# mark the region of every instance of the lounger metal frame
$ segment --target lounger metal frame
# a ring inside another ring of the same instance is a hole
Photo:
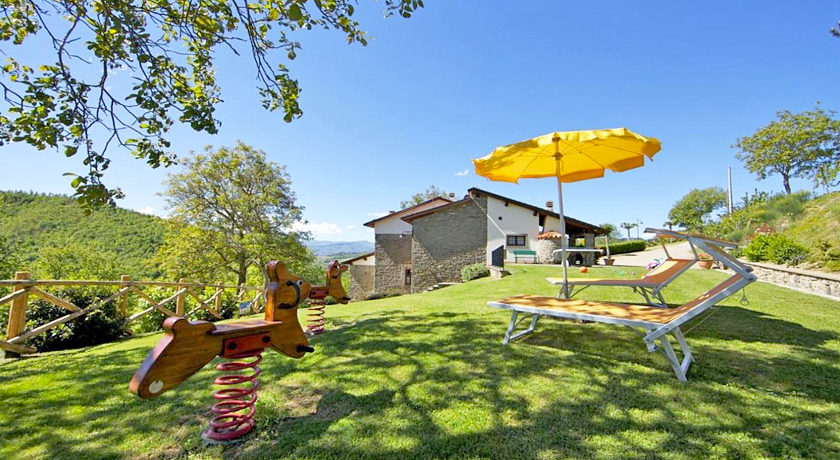
[[[681,237],[689,236],[695,245],[740,275],[740,279],[701,302],[683,314],[667,323],[661,323],[639,320],[570,312],[553,309],[507,304],[498,301],[488,302],[488,306],[513,311],[503,342],[504,346],[535,331],[539,319],[543,316],[571,319],[626,326],[641,335],[649,352],[661,351],[667,359],[679,381],[687,383],[687,373],[694,357],[682,333],[680,327],[729,296],[756,280],[751,267],[737,260],[719,246],[731,244],[698,236],[658,229],[647,229],[646,232],[652,230],[668,235],[675,234]],[[529,327],[515,334],[519,313],[532,315]],[[668,336],[672,334],[680,348],[683,358],[679,360]]]
[[[699,235],[688,234],[665,229],[653,228],[646,228],[644,233],[654,233],[658,236],[668,236],[673,238],[684,239],[688,242],[694,255],[692,262],[688,264],[658,285],[652,287],[633,285],[631,279],[626,286],[616,285],[608,285],[614,287],[631,287],[634,292],[643,296],[648,305],[668,308],[662,292],[664,288],[690,268],[695,263],[700,260],[697,250],[698,246],[707,252],[707,244],[714,244],[723,255],[729,255],[719,247],[735,248],[738,244],[713,239]],[[561,286],[556,297],[570,299],[587,288],[597,284],[587,284],[585,280],[558,282],[549,279],[549,283]],[[671,259],[670,254],[663,240],[662,246],[667,258]],[[579,290],[574,290],[575,285],[584,285]],[[653,296],[657,301],[651,300]]]

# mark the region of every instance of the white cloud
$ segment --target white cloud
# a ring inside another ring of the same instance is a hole
[[[351,229],[355,228],[355,225],[346,225],[345,228],[347,229]]]
[[[317,223],[301,222],[294,222],[291,230],[305,232],[310,232],[315,236],[331,236],[338,235],[342,233],[341,227],[335,224],[326,222]]]
[[[150,206],[146,206],[146,207],[139,209],[135,209],[137,212],[150,215],[155,215],[156,213],[154,208]]]
[[[368,217],[372,217],[376,218],[385,216],[389,214],[388,212],[368,212],[367,215]]]
[[[467,169],[463,170],[465,171],[460,171],[455,173],[455,175],[461,177],[465,176],[469,174],[469,170]]]

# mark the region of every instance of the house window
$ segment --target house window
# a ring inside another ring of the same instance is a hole
[[[508,235],[507,238],[507,243],[506,241],[507,246],[526,246],[526,235]]]
[[[406,269],[405,272],[405,284],[406,286],[410,286],[411,284],[411,269]]]

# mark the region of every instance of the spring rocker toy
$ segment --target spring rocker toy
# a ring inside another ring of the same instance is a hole
[[[293,358],[299,358],[315,350],[309,344],[298,320],[297,311],[299,304],[306,299],[323,300],[329,295],[345,305],[349,300],[341,283],[341,274],[349,268],[333,260],[327,267],[326,285],[314,286],[297,276],[292,275],[281,261],[272,261],[267,264],[268,282],[265,291],[265,318],[245,320],[222,324],[215,324],[204,321],[190,321],[181,317],[169,317],[163,324],[165,334],[146,358],[131,380],[129,386],[131,392],[143,399],[153,399],[175,387],[200,370],[217,356],[229,360],[217,365],[216,369],[225,373],[214,380],[214,384],[226,387],[212,394],[217,401],[211,408],[213,415],[203,437],[209,442],[221,442],[235,440],[253,430],[262,354],[266,348],[271,348]]]

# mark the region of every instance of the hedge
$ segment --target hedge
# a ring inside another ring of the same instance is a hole
[[[632,252],[641,251],[645,250],[647,246],[645,240],[633,240],[629,241],[614,243],[609,245],[610,251],[610,255],[614,255],[619,254]]]

